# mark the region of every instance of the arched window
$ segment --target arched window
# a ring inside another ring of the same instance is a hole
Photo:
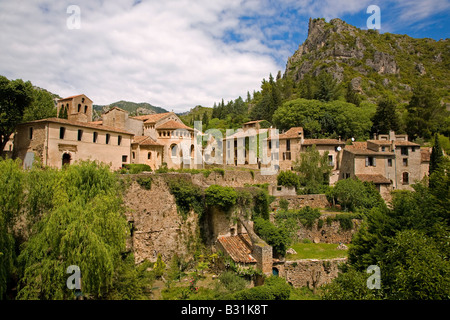
[[[78,113],[82,112],[81,111],[81,104],[78,104]]]
[[[118,145],[120,146],[122,141],[122,137],[120,134],[118,137]]]
[[[191,145],[191,158],[194,158],[195,152],[195,150],[194,145]]]
[[[64,139],[65,135],[65,127],[60,127],[60,139]]]
[[[177,145],[173,144],[175,145],[173,145],[169,148],[171,148],[171,155],[172,157],[176,157],[177,155]]]
[[[87,113],[88,109],[88,107],[86,104],[84,108],[84,113]]]
[[[151,152],[148,152],[147,159],[150,160],[151,160]]]

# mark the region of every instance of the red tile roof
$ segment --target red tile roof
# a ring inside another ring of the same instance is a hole
[[[45,119],[37,120],[25,123],[23,125],[34,123],[43,123],[47,122],[64,124],[73,126],[90,128],[104,131],[115,132],[130,135],[134,135],[133,133],[113,127],[101,125],[95,123],[89,122],[82,122],[64,119],[58,118],[49,118]]]
[[[242,263],[255,263],[256,259],[251,255],[251,249],[248,244],[252,243],[251,242],[250,238],[247,233],[235,236],[223,236],[218,238],[219,243],[220,243],[228,254],[235,262]]]
[[[371,150],[367,148],[367,142],[353,142],[352,145],[346,145],[344,150],[356,155],[372,155],[393,156],[394,154],[395,153],[389,152],[380,152]]]
[[[345,145],[345,142],[337,140],[338,139],[305,139],[303,143],[303,145]]]
[[[134,119],[142,120],[147,123],[154,123],[171,114],[174,114],[171,112],[166,112],[168,113],[163,113],[151,114],[139,116],[131,117]]]
[[[301,135],[299,135],[299,131],[302,135],[303,133],[303,128],[301,127],[293,127],[284,133],[280,134],[279,135],[279,140],[287,139],[300,138],[301,138]]]
[[[162,124],[155,129],[184,129],[186,130],[193,131],[193,129],[187,126],[182,123],[178,122],[174,120],[170,120]]]
[[[93,101],[87,97],[87,96],[83,94],[79,94],[77,95],[76,95],[60,99],[57,101],[70,100],[77,97],[82,96],[84,96],[91,101]]]
[[[150,137],[146,136],[135,136],[133,139],[132,144],[138,144],[142,146],[161,146],[162,148],[162,145],[155,141]]]
[[[395,142],[394,140],[395,146],[411,146],[418,147],[421,145],[405,140],[396,140]]]

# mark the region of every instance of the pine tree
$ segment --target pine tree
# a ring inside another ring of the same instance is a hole
[[[390,130],[397,131],[400,129],[400,122],[398,116],[396,112],[396,103],[392,97],[386,96],[378,102],[378,105],[375,113],[372,119],[373,124],[372,129],[372,133],[389,133]]]
[[[329,74],[325,72],[321,72],[318,78],[318,88],[315,94],[314,99],[322,101],[329,101],[338,100],[340,93],[340,86],[338,82]]]

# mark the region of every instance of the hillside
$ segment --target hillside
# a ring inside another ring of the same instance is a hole
[[[94,105],[93,107],[96,112],[100,114],[112,107],[118,107],[130,113],[130,115],[145,114],[162,113],[169,112],[162,108],[154,106],[148,103],[138,103],[126,101],[120,100],[122,101],[115,102],[108,105]]]
[[[363,98],[374,101],[382,94],[389,92],[398,97],[400,102],[408,102],[411,95],[411,90],[420,82],[435,88],[438,94],[446,103],[450,103],[450,79],[448,75],[450,68],[450,43],[449,39],[437,41],[428,38],[416,39],[408,36],[388,33],[380,34],[375,30],[362,30],[350,25],[339,19],[333,19],[328,23],[323,19],[310,19],[307,39],[288,60],[284,76],[298,84],[307,76],[317,77],[322,71],[329,73],[340,83],[345,84],[349,83],[352,89],[361,94]]]

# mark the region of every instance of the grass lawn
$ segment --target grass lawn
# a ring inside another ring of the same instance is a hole
[[[320,243],[317,244],[313,243],[297,243],[290,246],[298,253],[294,255],[286,254],[286,260],[311,259],[324,259],[343,258],[347,257],[347,250],[337,250],[338,244],[334,244]]]

